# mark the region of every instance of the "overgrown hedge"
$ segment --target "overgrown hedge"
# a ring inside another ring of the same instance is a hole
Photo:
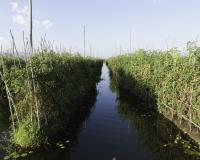
[[[9,90],[10,94],[8,94],[8,89],[3,91],[7,93],[10,103],[10,107],[12,123],[11,141],[19,145],[24,148],[29,147],[33,148],[45,143],[49,143],[51,139],[55,137],[57,132],[63,130],[70,123],[72,115],[75,114],[79,107],[83,102],[85,97],[89,96],[90,89],[95,86],[100,79],[101,70],[103,63],[102,59],[84,58],[77,54],[73,55],[68,53],[57,54],[51,50],[47,53],[39,53],[32,56],[19,58],[8,55],[2,56],[3,62],[1,66],[2,75],[1,78]]]
[[[183,117],[184,119],[189,120],[189,124],[194,123],[198,126],[200,126],[200,62],[199,64],[200,56],[200,47],[196,47],[196,42],[188,42],[187,47],[189,54],[188,56],[181,56],[180,51],[176,48],[172,49],[168,51],[160,51],[156,50],[152,51],[146,51],[141,49],[137,51],[133,54],[129,54],[112,57],[107,60],[107,64],[112,74],[114,74],[123,86],[136,93],[145,100],[154,104],[156,104],[158,110],[162,113],[166,111],[166,106],[173,110],[172,115],[178,115],[180,118],[180,123]]]

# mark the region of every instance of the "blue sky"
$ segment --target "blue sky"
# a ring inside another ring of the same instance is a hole
[[[142,48],[146,49],[149,48],[167,50],[166,38],[168,42],[168,48],[172,48],[175,39],[175,46],[181,49],[186,47],[186,42],[195,40],[200,33],[200,22],[199,18],[200,12],[200,0],[102,0],[100,1],[94,0],[33,0],[33,18],[34,22],[33,33],[34,47],[38,49],[40,40],[46,34],[46,40],[49,41],[54,42],[54,47],[62,45],[64,47],[69,51],[70,47],[72,52],[77,52],[83,53],[83,41],[84,25],[86,28],[86,54],[90,54],[90,45],[92,55],[106,58],[116,54],[129,52],[130,48],[130,29],[131,31],[131,49],[132,53],[135,49]],[[11,38],[9,30],[11,29],[14,36],[19,51],[22,50],[23,45],[22,40],[22,32],[24,31],[26,39],[29,37],[29,0],[15,0],[11,1],[7,0],[0,0],[0,44],[3,48],[3,50],[10,48]],[[199,46],[200,39],[197,44]]]

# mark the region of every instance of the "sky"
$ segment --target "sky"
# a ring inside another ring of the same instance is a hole
[[[61,46],[71,53],[78,52],[83,55],[84,51],[84,25],[85,27],[85,51],[86,55],[90,55],[105,58],[115,55],[133,52],[139,48],[164,50],[172,48],[175,46],[185,51],[187,42],[196,40],[200,32],[200,22],[199,18],[200,14],[200,0],[97,0],[32,0],[33,6],[33,42],[34,48],[40,47],[41,38],[46,35],[46,41],[49,41],[54,44],[54,49],[56,52],[56,47]],[[10,33],[11,29],[18,51],[23,50],[23,30],[24,32],[25,38],[29,38],[29,0],[0,0],[0,45],[4,51],[11,48],[12,39]],[[197,45],[200,46],[200,40],[198,39]]]

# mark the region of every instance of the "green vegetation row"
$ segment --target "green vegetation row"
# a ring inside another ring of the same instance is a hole
[[[20,158],[24,160],[28,160],[47,159],[63,159],[64,156],[66,160],[67,159],[70,159],[71,152],[71,148],[75,146],[79,143],[78,139],[78,135],[80,131],[84,128],[85,128],[85,122],[89,120],[90,116],[93,112],[95,107],[96,99],[98,92],[96,86],[94,86],[91,91],[89,97],[85,97],[84,103],[79,106],[77,111],[76,112],[71,118],[71,123],[68,122],[66,129],[58,133],[56,138],[52,139],[51,144],[52,145],[46,145],[39,148],[35,149],[24,150],[24,149],[15,145],[11,145],[7,147],[1,147],[7,152],[5,157],[4,155],[4,159],[18,159]]]
[[[135,93],[143,99],[155,105],[160,113],[165,113],[167,108],[172,111],[172,118],[177,115],[180,119],[180,124],[183,118],[189,122],[190,130],[191,132],[192,128],[192,124],[199,128],[200,126],[200,69],[200,47],[196,47],[196,42],[188,42],[187,44],[188,56],[182,56],[180,51],[176,48],[166,51],[152,50],[154,51],[149,50],[147,51],[140,49],[133,54],[127,54],[109,58],[107,61],[107,64],[113,75],[115,75],[122,86],[126,88]]]
[[[10,54],[5,54],[1,56],[1,76],[1,95],[7,95],[9,103],[11,117],[10,115],[12,129],[10,133],[11,138],[10,141],[24,148],[29,147],[34,148],[41,145],[50,143],[51,139],[56,137],[58,132],[60,132],[72,123],[72,118],[76,113],[86,97],[88,97],[91,89],[95,87],[97,82],[100,80],[101,70],[103,63],[102,59],[98,59],[86,57],[82,57],[78,54],[74,54],[64,53],[58,54],[50,50],[44,50],[43,52],[27,56],[14,56]]]

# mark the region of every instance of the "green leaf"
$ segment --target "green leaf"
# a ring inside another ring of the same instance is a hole
[[[5,155],[4,160],[6,160],[10,159],[10,156],[6,156]]]
[[[20,157],[21,156],[17,154],[12,157],[15,159],[16,159]]]
[[[23,153],[22,155],[21,153],[21,157],[23,157],[27,156],[27,153]]]
[[[71,140],[67,140],[66,143],[69,143],[70,141]]]

